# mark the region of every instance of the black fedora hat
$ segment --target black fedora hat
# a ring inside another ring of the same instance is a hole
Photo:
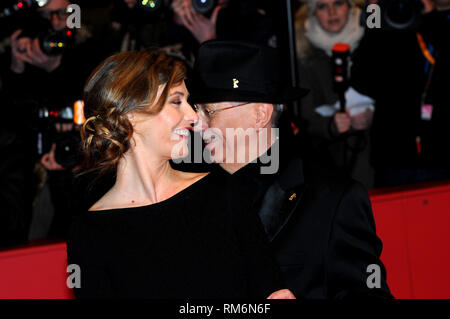
[[[279,56],[277,50],[273,48],[260,46],[255,44],[239,42],[211,40],[202,44],[199,49],[194,66],[193,78],[189,81],[190,99],[191,103],[209,103],[229,101],[283,103],[298,99],[306,94],[308,90],[300,88],[286,87],[286,79],[282,79]]]

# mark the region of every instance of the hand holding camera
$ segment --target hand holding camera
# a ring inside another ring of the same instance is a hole
[[[194,2],[191,0],[174,0],[172,3],[172,8],[178,21],[189,30],[199,43],[202,43],[208,40],[215,38],[216,34],[216,23],[218,14],[222,6],[216,4],[214,1],[198,1]],[[211,13],[212,14],[208,17],[203,14]],[[201,7],[203,2],[206,7]]]
[[[11,39],[11,51],[12,55],[11,60],[11,70],[16,73],[19,74],[23,73],[25,68],[25,62],[31,63],[31,59],[26,54],[27,49],[31,44],[31,39],[27,38],[18,38],[22,31],[23,30],[17,30],[12,34]]]
[[[50,56],[41,51],[40,43],[38,38],[32,39],[28,37],[20,37],[22,30],[17,30],[12,34],[11,39],[12,56],[11,67],[12,71],[19,74],[23,73],[25,68],[25,62],[50,72],[51,72],[60,66],[62,57],[62,55],[54,55]]]
[[[347,112],[336,112],[334,115],[334,121],[338,134],[342,134],[350,130],[351,126],[351,119],[348,110],[345,111]]]

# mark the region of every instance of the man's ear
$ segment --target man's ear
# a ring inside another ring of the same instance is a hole
[[[269,123],[270,126],[270,122],[272,118],[273,110],[273,104],[267,103],[259,103],[256,110],[257,111],[256,122],[256,127],[257,129],[266,127]]]

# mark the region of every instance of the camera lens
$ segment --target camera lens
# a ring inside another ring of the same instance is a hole
[[[55,140],[56,147],[55,152],[55,161],[61,165],[66,168],[72,168],[81,162],[82,158],[82,153],[80,149],[81,138],[78,132],[74,131],[59,133]]]
[[[198,13],[203,14],[210,12],[215,6],[216,5],[216,1],[214,0],[193,0],[192,3],[193,7]]]
[[[64,36],[64,35],[58,32],[51,32],[40,39],[41,47],[41,48],[45,54],[50,55],[58,55],[63,53],[67,46],[67,40]]]
[[[409,27],[414,21],[416,17],[416,7],[414,1],[400,0],[393,1],[389,1],[386,7],[385,16],[387,22],[391,25],[398,29],[404,29]]]

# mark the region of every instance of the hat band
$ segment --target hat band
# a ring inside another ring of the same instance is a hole
[[[281,83],[276,81],[265,82],[252,79],[252,80],[238,76],[229,76],[228,78],[224,78],[223,75],[221,76],[211,74],[207,74],[201,78],[199,82],[204,86],[210,89],[227,89],[240,90],[252,92],[257,92],[270,95],[275,94],[281,90]]]

